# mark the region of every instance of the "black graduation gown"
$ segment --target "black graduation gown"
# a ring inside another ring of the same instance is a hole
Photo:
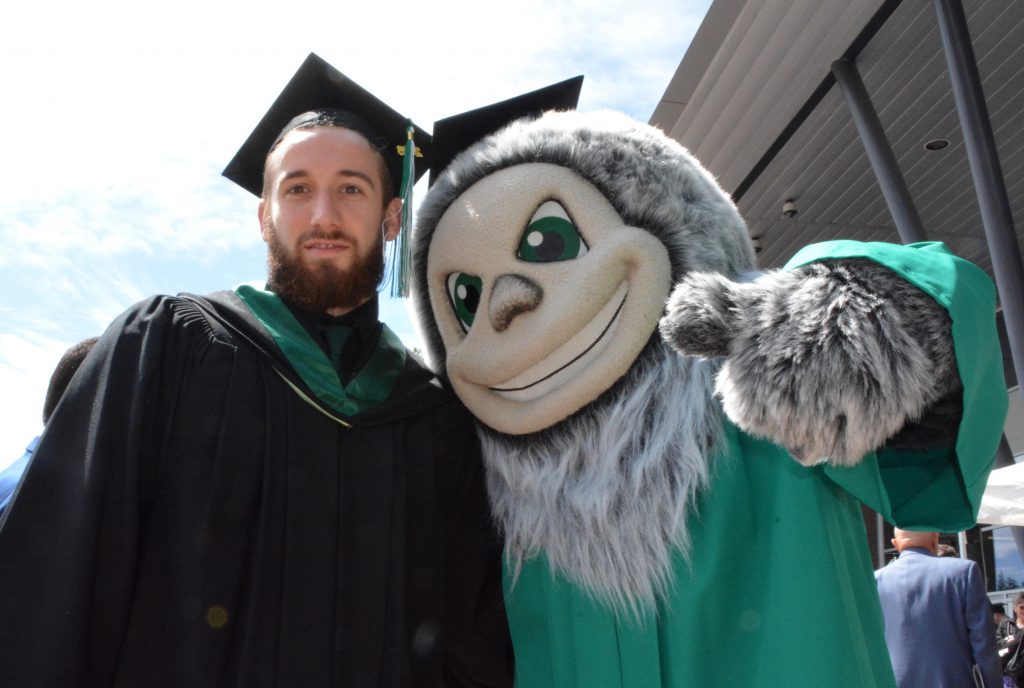
[[[0,530],[0,683],[7,688],[89,686],[148,687],[493,686],[510,684],[511,654],[500,590],[500,549],[488,512],[478,445],[467,412],[411,356],[390,401],[352,419],[348,429],[303,400],[286,381],[314,397],[235,293],[223,292],[205,298],[157,297],[138,304],[113,323],[77,375],[44,432],[39,448]]]

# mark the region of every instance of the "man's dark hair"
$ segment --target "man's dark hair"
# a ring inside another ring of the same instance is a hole
[[[49,419],[75,373],[87,355],[98,341],[98,337],[90,337],[75,344],[66,351],[61,358],[51,376],[43,406],[42,417],[45,426]]]
[[[267,198],[268,184],[266,173],[266,161],[286,136],[293,131],[321,127],[337,127],[350,130],[361,135],[378,155],[378,170],[381,181],[382,197],[382,206],[386,207],[395,195],[395,184],[384,158],[385,139],[377,134],[364,119],[348,111],[333,109],[322,109],[305,112],[295,117],[284,127],[268,151],[264,163],[262,198]]]

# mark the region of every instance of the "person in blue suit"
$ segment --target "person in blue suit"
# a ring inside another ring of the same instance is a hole
[[[24,472],[39,441],[40,437],[36,435],[27,446],[23,455],[0,472],[0,519],[6,510],[13,496],[14,491],[20,480],[21,476]]]
[[[1001,669],[997,654],[992,617],[982,573],[975,562],[957,557],[937,557],[939,533],[907,531],[897,528],[892,541],[900,556],[875,574],[884,619],[886,640],[898,686],[902,688],[962,688],[977,685],[993,688],[1001,687]]]
[[[44,427],[76,371],[97,341],[97,337],[91,337],[71,346],[62,356],[51,376],[43,406],[42,418]],[[24,454],[0,473],[0,522],[13,498],[15,490],[32,457],[41,437],[37,436],[27,446]]]

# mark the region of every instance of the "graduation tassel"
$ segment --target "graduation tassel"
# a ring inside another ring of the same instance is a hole
[[[414,128],[411,121],[407,127],[407,141],[403,153],[403,170],[399,196],[402,201],[400,231],[391,255],[391,296],[405,298],[409,293],[409,274],[411,270],[411,249],[410,236],[412,224],[413,187],[415,183],[415,164],[416,148],[414,138]]]

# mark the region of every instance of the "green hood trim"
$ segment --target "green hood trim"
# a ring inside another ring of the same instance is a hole
[[[357,372],[347,386],[342,385],[337,372],[324,352],[275,293],[246,284],[235,287],[235,292],[271,337],[298,375],[320,400],[337,413],[350,418],[379,405],[388,400],[397,385],[406,361],[406,350],[400,339],[386,325],[382,325],[381,333],[375,349],[365,366]]]

